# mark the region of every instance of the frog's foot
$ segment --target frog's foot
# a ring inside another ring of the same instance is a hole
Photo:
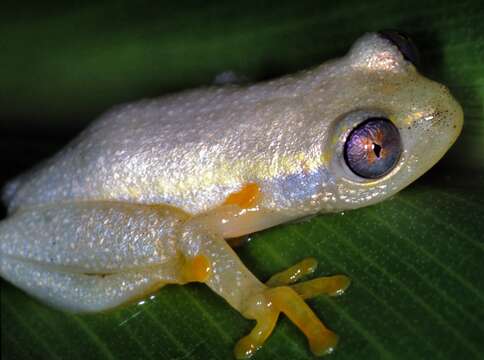
[[[237,358],[247,358],[253,355],[264,343],[273,331],[280,313],[284,313],[306,336],[312,351],[318,356],[332,352],[338,342],[338,338],[335,334],[325,327],[305,302],[304,299],[324,293],[334,295],[342,293],[349,283],[348,279],[343,276],[317,279],[297,284],[293,284],[303,276],[313,273],[316,268],[316,262],[313,258],[304,260],[285,271],[275,275],[269,280],[269,284],[263,284],[248,270],[225,240],[216,232],[212,232],[205,222],[199,219],[193,219],[185,224],[183,235],[179,241],[179,248],[184,258],[183,267],[184,281],[202,281],[223,298],[246,318],[256,320],[255,328],[237,343],[234,352]]]
[[[294,290],[290,287],[286,286],[269,288],[261,293],[255,295],[248,299],[246,308],[244,312],[244,316],[255,319],[257,323],[253,330],[246,336],[239,340],[234,350],[235,355],[237,359],[242,359],[251,357],[263,344],[273,331],[279,315],[282,312],[304,333],[308,340],[312,352],[318,356],[328,354],[332,352],[336,346],[338,341],[338,336],[326,328],[304,301],[302,297]]]
[[[287,285],[295,283],[305,276],[310,275],[314,273],[317,267],[317,259],[310,257],[306,258],[285,270],[284,270],[273,275],[265,284],[270,287],[274,287],[283,285]]]
[[[303,277],[307,275],[313,274],[317,267],[317,261],[313,258],[307,258],[283,271],[275,274],[265,284],[270,287],[275,287],[285,285],[291,285],[290,287],[305,299],[315,297],[324,294],[332,296],[338,296],[343,294],[350,284],[350,279],[344,275],[338,275],[326,277],[321,277],[304,282],[295,284],[298,281]]]
[[[334,296],[342,294],[350,284],[350,280],[347,276],[339,275],[328,277],[322,277],[300,283],[295,283],[303,277],[314,273],[317,267],[317,261],[313,258],[307,258],[285,270],[272,276],[266,283],[270,288],[249,299],[244,315],[257,321],[256,325],[250,334],[241,339],[235,347],[235,355],[238,359],[251,357],[263,344],[273,331],[279,315],[282,311],[306,336],[312,351],[315,355],[324,355],[332,352],[338,341],[337,335],[327,329],[303,300],[323,294]]]

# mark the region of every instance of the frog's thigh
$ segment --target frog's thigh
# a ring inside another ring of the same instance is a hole
[[[203,259],[185,259],[176,248],[181,225],[187,218],[186,214],[170,207],[137,205],[111,202],[86,202],[34,208],[19,211],[0,223],[0,272],[3,277],[31,294],[58,307],[75,311],[97,311],[110,308],[143,296],[166,283],[181,283],[197,279],[201,273],[196,271]]]
[[[166,284],[177,282],[176,276],[172,281],[169,275],[172,269],[170,265],[157,267],[146,271],[132,271],[106,275],[90,275],[49,270],[40,268],[34,264],[10,258],[1,261],[1,272],[3,277],[37,298],[58,308],[79,312],[95,312],[109,309],[134,300],[140,299]]]

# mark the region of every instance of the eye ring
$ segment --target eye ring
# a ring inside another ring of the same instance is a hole
[[[420,55],[417,47],[413,41],[408,35],[403,32],[392,30],[384,30],[377,33],[385,39],[388,40],[397,47],[405,59],[411,62],[416,68],[420,68]]]
[[[355,127],[348,135],[344,145],[343,153],[346,164],[351,171],[358,176],[367,179],[377,179],[382,177],[389,173],[397,164],[401,156],[402,150],[402,146],[400,134],[396,126],[389,120],[383,117],[372,117],[364,121]]]

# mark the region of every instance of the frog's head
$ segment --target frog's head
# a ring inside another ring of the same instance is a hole
[[[463,121],[463,113],[461,107],[451,95],[446,87],[422,76],[415,67],[418,61],[416,50],[409,39],[397,33],[369,33],[358,40],[347,55],[326,71],[335,72],[339,87],[332,86],[331,80],[325,82],[325,86],[330,92],[331,103],[325,107],[329,130],[323,156],[328,165],[334,186],[332,193],[333,209],[341,210],[373,204],[396,193],[426,172],[446,153],[461,132]]]

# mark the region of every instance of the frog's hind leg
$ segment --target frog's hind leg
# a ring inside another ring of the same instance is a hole
[[[253,355],[264,343],[273,331],[280,313],[284,313],[306,336],[309,342],[311,350],[317,355],[329,353],[335,348],[338,338],[335,334],[326,328],[304,301],[302,296],[296,290],[304,291],[304,295],[310,296],[329,291],[323,291],[323,287],[318,285],[315,290],[303,284],[295,290],[285,284],[292,282],[283,280],[287,278],[297,279],[299,275],[293,276],[297,269],[293,267],[287,271],[276,276],[271,282],[276,287],[270,287],[256,279],[240,260],[223,238],[209,229],[207,225],[195,219],[187,223],[180,242],[180,248],[186,256],[191,257],[197,256],[206,257],[209,264],[208,278],[204,281],[208,286],[226,300],[245,317],[256,320],[256,325],[252,331],[238,342],[235,348],[235,354],[237,358],[247,358]],[[300,266],[310,273],[311,261],[307,261]]]
[[[18,211],[0,223],[0,274],[6,279],[41,300],[66,310],[88,312],[108,309],[144,296],[167,283],[184,283],[190,281],[204,280],[203,260],[183,257],[177,249],[176,244],[181,224],[186,220],[187,215],[178,210],[165,206],[151,206],[112,202],[82,202],[38,207]]]
[[[208,265],[204,257],[195,257],[191,258],[177,257],[170,261],[160,264],[153,265],[143,269],[104,274],[100,273],[90,273],[68,272],[58,268],[44,265],[40,266],[34,262],[26,262],[4,255],[0,264],[0,271],[2,276],[32,295],[56,307],[77,312],[94,312],[106,310],[128,303],[142,299],[168,284],[183,284],[189,282],[202,282],[206,280]]]
[[[122,304],[133,302],[134,300],[141,299],[165,285],[171,283],[178,283],[177,277],[170,278],[171,266],[169,265],[142,271],[129,271],[113,274],[84,274],[52,270],[30,263],[7,257],[2,260],[0,269],[3,277],[42,301],[61,309],[77,312],[94,312],[106,310],[116,307]]]

